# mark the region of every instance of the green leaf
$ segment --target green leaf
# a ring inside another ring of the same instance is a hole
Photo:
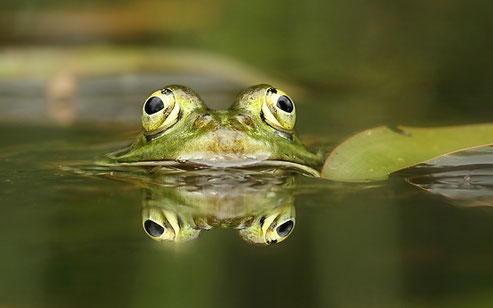
[[[487,124],[432,128],[404,127],[400,126],[396,130],[392,130],[387,127],[379,127],[363,131],[351,137],[334,149],[325,162],[321,174],[325,178],[340,181],[359,181],[382,180],[387,179],[390,173],[419,164],[440,156],[470,148],[493,144],[493,124]]]

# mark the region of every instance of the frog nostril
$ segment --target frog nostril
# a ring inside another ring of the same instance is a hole
[[[212,119],[213,118],[209,115],[211,114],[205,114],[197,117],[193,124],[193,125],[195,128],[199,128],[204,126],[210,123]]]
[[[145,106],[144,108],[146,113],[149,115],[153,114],[163,109],[164,109],[164,104],[162,100],[158,97],[151,97],[146,101]]]
[[[237,117],[239,121],[249,127],[253,127],[253,123],[250,117],[247,116],[242,114],[239,114]]]
[[[147,233],[152,236],[154,237],[158,237],[162,235],[164,232],[164,228],[158,224],[151,220],[146,220],[144,224],[144,227]]]

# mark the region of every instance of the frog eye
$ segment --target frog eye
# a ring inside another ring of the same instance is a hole
[[[145,207],[142,211],[142,224],[145,231],[148,236],[157,241],[175,241],[176,235],[180,229],[177,220],[177,216],[175,213],[156,207]]]
[[[149,96],[143,105],[142,118],[142,125],[146,134],[151,135],[162,132],[174,125],[178,121],[180,112],[180,107],[176,100],[174,93],[170,89],[157,90]]]
[[[267,217],[265,224],[270,224],[270,225],[265,225],[261,228],[265,231],[265,241],[267,244],[278,243],[286,239],[292,232],[294,228],[295,223],[294,208],[288,207],[282,209],[280,213],[274,219]],[[273,220],[270,223],[269,220]]]
[[[266,92],[264,102],[262,106],[262,113],[263,117],[267,124],[278,130],[283,131],[291,131],[294,127],[296,119],[296,113],[295,106],[292,100],[283,92],[274,88],[269,88]]]
[[[160,97],[150,97],[146,102],[144,106],[145,113],[148,115],[151,115],[163,109],[164,109],[164,104]]]
[[[187,241],[197,238],[201,230],[183,220],[180,214],[175,211],[158,207],[144,207],[142,211],[142,225],[147,235],[152,239],[156,241],[174,242],[175,243]]]
[[[163,223],[152,219],[148,219],[144,221],[143,226],[146,233],[153,239],[159,241],[165,240],[168,241],[173,241],[175,237],[175,230],[171,227],[173,226],[168,226],[164,220]]]
[[[246,223],[246,226],[239,228],[239,233],[242,238],[248,242],[258,245],[263,245],[263,246],[281,242],[287,238],[293,231],[295,224],[295,211],[294,206],[290,205],[291,206],[284,206],[272,209],[264,215],[260,217],[259,216],[250,224]]]
[[[279,237],[283,238],[289,235],[291,231],[293,228],[294,224],[292,220],[287,220],[289,221],[284,222],[276,228],[276,232]]]
[[[294,227],[294,220],[290,219],[286,220],[281,223],[278,222],[278,218],[271,223],[271,224],[266,231],[265,238],[266,243],[268,244],[277,243],[282,241],[288,237],[292,231]]]
[[[146,220],[144,223],[144,228],[145,230],[150,236],[155,237],[159,237],[163,234],[165,230],[164,227],[157,223],[151,220]]]

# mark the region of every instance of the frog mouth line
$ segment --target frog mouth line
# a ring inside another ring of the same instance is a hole
[[[308,166],[293,162],[278,160],[268,160],[252,161],[246,164],[237,164],[233,163],[227,164],[220,164],[206,163],[206,161],[189,160],[177,161],[155,160],[157,161],[147,161],[131,162],[111,164],[103,164],[107,166],[124,166],[147,167],[152,167],[152,169],[159,168],[157,167],[179,169],[185,171],[189,170],[206,169],[227,169],[231,168],[242,169],[273,168],[296,171],[302,174],[320,178],[320,172]]]

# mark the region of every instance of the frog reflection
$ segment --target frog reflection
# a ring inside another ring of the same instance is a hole
[[[295,225],[295,215],[294,198],[289,188],[294,180],[288,176],[284,184],[264,182],[260,183],[251,178],[241,181],[231,178],[231,173],[224,172],[224,174],[198,178],[202,184],[197,185],[197,178],[193,179],[195,185],[168,187],[162,186],[147,187],[144,192],[142,215],[142,223],[145,233],[154,240],[178,243],[196,239],[201,232],[220,227],[236,229],[242,239],[249,243],[257,245],[266,245],[282,242],[292,233]]]
[[[265,211],[253,216],[238,217],[238,221],[221,221],[216,219],[216,217],[210,217],[213,221],[211,224],[207,223],[208,217],[194,217],[190,215],[185,215],[181,218],[181,213],[158,207],[154,207],[144,208],[142,212],[143,227],[147,235],[153,239],[158,241],[183,242],[197,238],[199,234],[202,230],[209,230],[215,227],[228,227],[237,229],[241,237],[246,241],[253,244],[261,245],[281,242],[287,238],[291,233],[294,227],[295,221],[295,213],[294,206],[290,205]]]

